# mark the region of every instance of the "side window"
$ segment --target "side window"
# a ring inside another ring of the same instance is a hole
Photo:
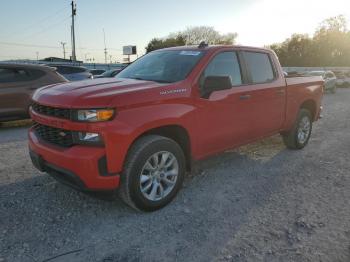
[[[334,77],[333,73],[329,72],[326,73],[326,78],[333,78]]]
[[[40,70],[34,69],[32,69],[30,70],[31,80],[36,80],[44,76],[45,74],[45,72]]]
[[[70,69],[71,73],[82,73],[86,71],[86,69],[79,67],[71,67]]]
[[[4,68],[0,68],[0,83],[13,82],[15,78],[15,74],[14,70]]]
[[[56,67],[56,71],[61,74],[71,74],[71,72],[69,68],[70,67],[60,66],[53,66]]]
[[[215,56],[210,62],[204,72],[204,76],[203,79],[208,76],[230,76],[231,80],[231,82],[233,86],[242,84],[242,79],[240,67],[238,59],[236,52],[222,52]]]
[[[30,76],[26,70],[21,69],[3,68],[0,68],[0,82],[3,83],[15,82],[26,81],[30,80]]]
[[[250,72],[252,83],[256,84],[260,83],[264,83],[272,81],[275,77],[274,71],[268,54],[264,53],[252,52],[245,51],[244,54],[245,59],[247,66],[248,71]]]

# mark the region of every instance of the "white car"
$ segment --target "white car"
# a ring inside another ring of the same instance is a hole
[[[341,72],[336,73],[337,78],[336,85],[337,83],[337,87],[350,87],[350,71],[346,72],[345,72],[339,71]]]
[[[322,76],[323,80],[324,78],[325,83],[324,88],[325,86],[325,91],[329,91],[334,94],[336,92],[337,84],[337,78],[333,72],[331,71],[311,71],[306,73],[307,76]]]

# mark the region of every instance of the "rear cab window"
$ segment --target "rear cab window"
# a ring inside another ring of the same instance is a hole
[[[276,77],[276,73],[269,54],[268,53],[249,51],[244,51],[243,53],[245,62],[250,80],[251,84],[256,84],[267,83],[273,81]]]

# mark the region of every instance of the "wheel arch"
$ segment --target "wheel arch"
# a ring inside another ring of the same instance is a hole
[[[301,104],[300,109],[304,109],[308,110],[311,114],[312,116],[312,120],[315,121],[316,116],[317,106],[315,101],[311,99],[309,99],[305,101]]]
[[[188,130],[187,129],[180,125],[176,124],[168,124],[170,125],[165,125],[151,128],[136,136],[128,150],[129,151],[131,147],[136,141],[142,137],[149,135],[158,135],[169,138],[173,140],[177,143],[178,143],[184,153],[186,161],[186,168],[189,172],[190,171],[192,167],[191,141]]]

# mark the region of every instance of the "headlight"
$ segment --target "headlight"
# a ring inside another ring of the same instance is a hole
[[[79,110],[77,111],[76,120],[80,121],[93,122],[109,121],[110,120],[114,117],[115,111],[114,109],[88,109],[86,110]]]

